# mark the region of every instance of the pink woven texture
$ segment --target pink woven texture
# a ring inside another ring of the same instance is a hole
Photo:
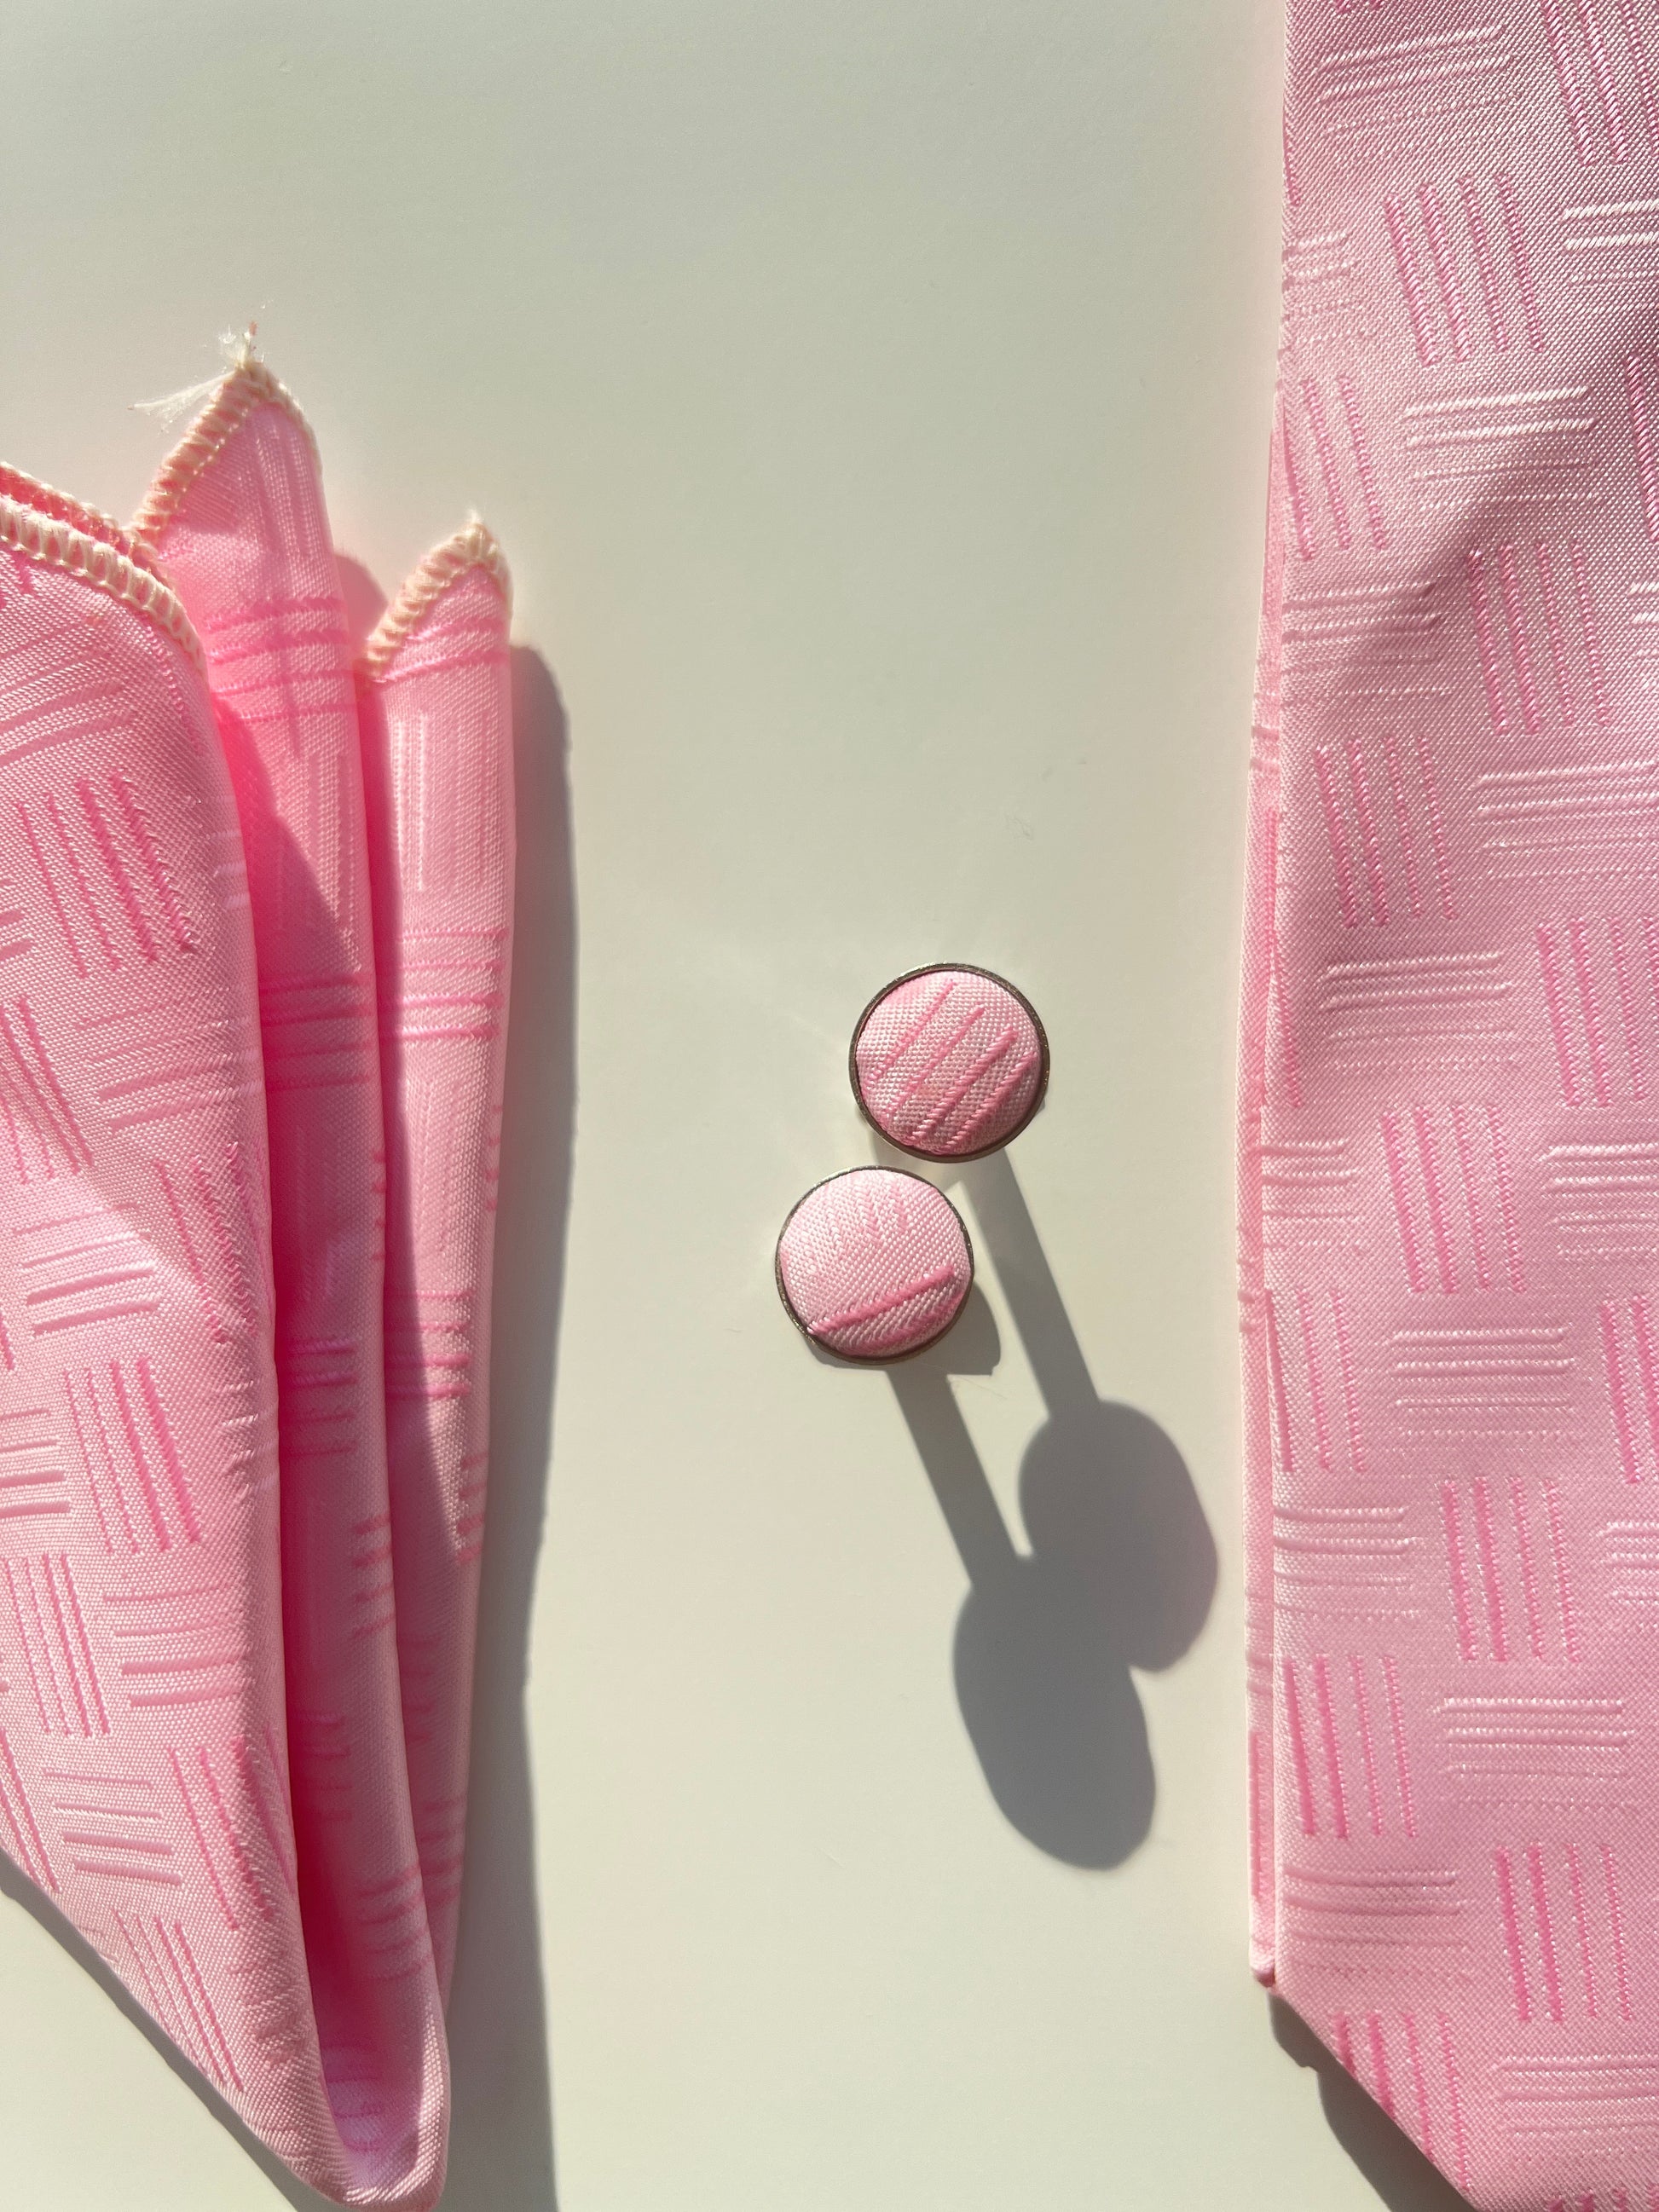
[[[405,1713],[399,1664],[404,1596],[382,1351],[387,1146],[384,1135],[369,845],[356,694],[315,460],[307,432],[269,374],[244,362],[165,467],[131,539],[106,520],[9,471],[0,479],[0,1839],[251,2130],[319,2191],[342,2203],[422,2208],[443,2187],[449,2085],[435,1943],[452,1960],[481,1522],[483,1430],[470,1437],[464,1562],[447,1581],[422,1562],[417,1534],[408,1607],[416,1638],[441,1646],[426,1711]],[[393,1176],[403,1241],[434,1206],[424,1177],[442,1182],[441,1251],[480,1309],[488,1276],[511,885],[502,569],[486,533],[418,574],[420,641],[465,634],[488,622],[493,672],[421,697],[421,743],[442,752],[449,784],[397,787],[392,844],[472,823],[467,888],[496,928],[494,1041],[449,1070],[447,1091],[387,1089],[394,1118],[412,1097],[428,1133]],[[471,1367],[395,1359],[389,1385],[399,1430],[463,1392],[482,1401],[484,1332],[474,1325]],[[385,945],[398,1041],[411,957],[395,932]],[[445,1802],[422,1796],[446,1745]],[[426,1854],[441,1832],[447,1872],[434,1883]]]
[[[1251,798],[1240,1127],[1247,1422],[1251,1881],[1255,1965],[1474,2204],[1515,2212],[1652,2212],[1659,2182],[1659,761],[1650,640],[1659,601],[1659,16],[1626,0],[1455,0],[1414,7],[1291,0],[1287,101],[1284,340]]]
[[[902,1148],[937,1158],[963,1158],[996,1148],[1018,1132],[1032,1110],[1044,1075],[1042,1041],[1026,1006],[995,978],[969,969],[933,969],[893,987],[867,1012],[854,1044],[854,1077],[864,1109],[881,1133]]]
[[[793,1313],[809,1335],[841,1357],[872,1359],[899,1358],[932,1342],[954,1322],[972,1285],[972,1260],[961,1221],[943,1194],[919,1178],[890,1169],[855,1170],[818,1186],[799,1202],[785,1225],[776,1254],[780,1285]]]
[[[363,692],[389,1172],[386,1291],[386,1404],[403,1705],[416,1832],[440,1983],[447,1993],[453,1958],[465,1832],[472,1659],[487,1470],[489,1298],[502,1096],[514,867],[507,604],[493,571],[474,564],[463,568],[371,665]]]
[[[222,423],[222,435],[186,477],[149,538],[203,640],[216,711],[238,805],[252,895],[270,1139],[282,1494],[283,1647],[301,1912],[325,2075],[342,2084],[336,2102],[365,2103],[361,2053],[374,2053],[374,2105],[384,2134],[408,2141],[428,2173],[441,2171],[443,2080],[438,1997],[412,1829],[398,1682],[381,1340],[385,1168],[367,836],[351,654],[314,453],[294,413],[234,372],[192,439]]]

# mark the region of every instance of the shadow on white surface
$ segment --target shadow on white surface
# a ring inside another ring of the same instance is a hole
[[[550,2078],[536,1887],[532,1804],[525,1702],[532,1597],[544,1514],[574,1136],[576,927],[564,709],[551,673],[538,654],[519,647],[513,656],[518,846],[513,977],[492,1320],[490,1482],[475,1685],[467,1854],[457,1968],[448,2014],[454,2096],[446,2212],[555,2212]]]
[[[1217,1579],[1216,1548],[1184,1461],[1162,1428],[1134,1407],[1099,1400],[1011,1163],[1003,1153],[965,1169],[962,1180],[1048,1412],[1022,1462],[1019,1505],[1032,1551],[1017,1550],[951,1388],[951,1374],[989,1371],[996,1358],[994,1322],[972,1310],[937,1349],[889,1371],[892,1385],[971,1583],[955,1633],[954,1672],[960,1711],[991,1794],[1010,1824],[1041,1850],[1067,1864],[1100,1871],[1122,1864],[1147,1837],[1157,1788],[1142,1705],[1130,1670],[1166,1668],[1189,1649],[1206,1618]]]
[[[1283,2050],[1300,2065],[1311,2069],[1317,2077],[1322,2110],[1332,2133],[1390,2212],[1468,2212],[1468,2202],[1382,2110],[1285,2000],[1273,1996],[1269,2001],[1273,2034]]]

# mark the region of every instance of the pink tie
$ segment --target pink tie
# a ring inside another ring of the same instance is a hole
[[[441,1993],[453,1955],[465,1809],[466,1717],[483,1485],[483,1389],[511,875],[504,571],[492,539],[475,526],[418,570],[371,648],[369,751],[379,799],[370,841],[356,689],[310,434],[274,378],[244,359],[161,471],[131,534],[10,471],[0,473],[0,1838],[246,2124],[310,2185],[339,2202],[429,2207],[442,2189],[448,2086]]]
[[[1285,122],[1285,318],[1252,795],[1242,1042],[1240,1162],[1247,1420],[1251,1882],[1255,1963],[1396,2122],[1477,2205],[1524,2212],[1655,2212],[1659,2206],[1659,743],[1650,689],[1659,665],[1659,15],[1650,0],[1292,0]]]

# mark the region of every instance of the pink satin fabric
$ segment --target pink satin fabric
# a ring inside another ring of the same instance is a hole
[[[337,2107],[365,2101],[364,2053],[373,2054],[373,2100],[386,2131],[416,2142],[441,2134],[441,2075],[428,2070],[427,2053],[441,2046],[440,2004],[418,1874],[398,1686],[381,1337],[385,1165],[363,785],[351,657],[319,474],[308,433],[270,378],[234,374],[167,469],[143,514],[144,538],[178,591],[203,642],[218,727],[235,793],[250,879],[270,1145],[283,1549],[282,1594],[289,1757],[307,1960],[325,2067]]]
[[[447,1582],[417,1559],[408,1602],[417,1635],[444,1638],[438,1712],[409,1723],[399,1687],[401,1517],[422,1524],[416,1486],[388,1481],[383,1317],[388,1109],[400,1158],[408,1091],[381,1083],[370,850],[354,676],[310,434],[274,379],[244,362],[162,471],[131,536],[11,471],[0,477],[0,869],[8,915],[0,932],[0,1839],[252,2130],[312,2186],[341,2203],[429,2207],[443,2186],[448,2072],[434,1942],[453,1958],[483,1443],[474,1413],[464,1568]],[[432,1209],[422,1177],[440,1176],[455,1275],[485,1304],[511,874],[504,569],[487,533],[474,528],[418,570],[370,654],[404,645],[398,610],[419,605],[412,640],[489,634],[489,684],[426,695],[424,728],[482,800],[469,817],[432,784],[394,792],[394,843],[494,811],[465,848],[466,892],[495,929],[495,1040],[430,1110],[459,1133],[451,1154],[420,1153],[392,1188],[393,1230]],[[397,1424],[447,1421],[454,1371],[393,1359]],[[409,1779],[435,1735],[447,1751],[444,1889],[425,1865],[430,1807]],[[485,1334],[477,1326],[463,1397],[482,1398]],[[396,932],[385,946],[399,1006],[405,954]]]
[[[866,1012],[854,1042],[853,1074],[860,1106],[877,1129],[892,1143],[919,1156],[940,1159],[967,1159],[1000,1147],[1020,1132],[1036,1108],[1047,1074],[1044,1042],[1029,1008],[995,977],[972,969],[931,969],[894,985]]]
[[[447,1996],[454,1957],[465,1820],[471,1680],[488,1461],[488,1346],[513,911],[513,783],[507,601],[483,533],[468,532],[428,562],[370,647],[362,693],[388,1153],[386,1404],[402,1700],[416,1836],[439,1984]]]
[[[1659,756],[1651,685],[1659,594],[1659,15],[1635,0],[1453,0],[1427,7],[1291,0],[1287,98],[1284,337],[1251,795],[1240,1129],[1248,1492],[1251,1893],[1255,1966],[1474,2204],[1513,2212],[1652,2212],[1659,2198]]]
[[[816,1187],[796,1205],[781,1235],[776,1258],[779,1285],[791,1312],[808,1335],[842,1358],[877,1361],[901,1358],[933,1341],[956,1320],[972,1285],[973,1262],[964,1229],[951,1202],[933,1186],[904,1171],[873,1167],[847,1171]]]

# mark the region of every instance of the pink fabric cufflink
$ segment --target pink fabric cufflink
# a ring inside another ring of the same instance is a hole
[[[843,1359],[882,1364],[912,1356],[939,1340],[957,1320],[973,1283],[973,1258],[965,1227],[947,1199],[923,1179],[898,1170],[871,1166],[848,1171],[814,1188],[793,1208],[778,1241],[775,1264],[779,1289],[788,1312],[809,1339]]]
[[[1012,986],[982,969],[939,964],[918,970],[886,987],[867,1007],[857,1025],[850,1054],[850,1076],[859,1108],[880,1134],[896,1148],[928,1159],[963,1161],[999,1150],[1019,1134],[1042,1107],[1048,1077],[1048,1042],[1033,1007]]]
[[[870,1125],[894,1147],[939,1162],[967,1162],[1002,1148],[1026,1127],[1043,1103],[1049,1064],[1047,1036],[1024,995],[986,969],[942,963],[911,972],[884,988],[866,1008],[854,1030],[848,1063],[855,1100]],[[972,1248],[959,1215],[938,1188],[914,1175],[882,1166],[846,1171],[809,1191],[787,1218],[776,1248],[775,1270],[782,1304],[809,1340],[841,1359],[889,1364],[925,1350],[948,1332],[964,1308],[974,1279]]]

